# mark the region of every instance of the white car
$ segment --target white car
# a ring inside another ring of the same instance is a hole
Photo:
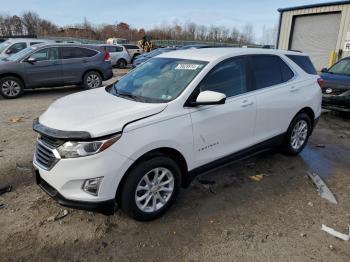
[[[34,130],[39,133],[33,162],[37,183],[52,197],[63,205],[111,213],[117,203],[130,217],[139,220],[151,220],[163,214],[173,203],[181,186],[187,186],[193,176],[229,162],[280,146],[286,154],[296,155],[304,148],[321,113],[321,81],[317,74],[304,72],[305,67],[313,68],[309,58],[304,54],[296,52],[256,49],[222,48],[177,51],[165,53],[149,60],[126,75],[113,85],[70,95],[56,101],[33,124]]]
[[[103,48],[110,54],[111,62],[112,66],[123,69],[124,68],[128,65],[127,64],[131,63],[131,58],[128,52],[124,46],[120,45],[96,45]]]
[[[31,38],[10,38],[5,41],[1,43],[0,44],[0,58],[6,58],[30,46],[43,43],[51,43],[55,41],[50,40]]]
[[[138,45],[130,44],[124,44],[123,46],[125,47],[129,54],[131,58],[131,64],[135,58],[140,55],[144,53],[144,50],[140,47]]]

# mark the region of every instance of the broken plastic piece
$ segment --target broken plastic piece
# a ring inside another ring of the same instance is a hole
[[[349,227],[349,235],[338,232],[331,228],[323,224],[322,225],[321,230],[322,230],[330,234],[335,237],[336,237],[345,241],[349,241],[350,239],[350,224]]]
[[[0,190],[0,195],[1,195],[5,193],[13,191],[12,190],[12,186],[4,186],[6,187],[1,187]]]
[[[308,175],[311,179],[317,188],[320,196],[325,199],[331,202],[332,203],[337,204],[337,201],[333,194],[329,189],[325,183],[317,174],[309,172],[307,172]]]

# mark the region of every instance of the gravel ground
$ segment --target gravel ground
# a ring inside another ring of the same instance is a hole
[[[36,186],[31,174],[31,163],[36,135],[31,128],[33,119],[37,117],[55,100],[61,97],[82,90],[73,86],[51,90],[28,91],[22,98],[14,100],[5,100],[0,98],[0,186],[9,184],[15,187],[13,191],[0,196],[0,261],[7,261],[166,261],[349,261],[350,253],[350,243],[339,240],[320,230],[322,223],[346,234],[350,220],[350,117],[330,112],[324,113],[308,145],[301,155],[296,157],[287,157],[277,152],[266,153],[257,157],[222,168],[197,178],[188,189],[182,191],[177,202],[165,216],[153,222],[143,223],[131,220],[118,210],[114,216],[105,216],[100,214],[61,207]],[[320,198],[315,188],[305,175],[307,171],[315,172],[322,176],[338,200],[338,204],[334,205]],[[249,176],[262,173],[267,175],[259,182],[250,181]],[[116,70],[115,79],[124,73],[128,70]],[[68,215],[54,221],[53,216],[66,214],[68,210]]]

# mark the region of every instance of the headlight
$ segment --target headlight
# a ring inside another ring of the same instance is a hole
[[[92,155],[96,154],[103,151],[109,147],[117,141],[118,141],[121,136],[121,133],[110,138],[102,140],[85,142],[77,142],[69,141],[64,143],[64,144],[57,148],[58,153],[60,154],[61,158],[74,158]]]

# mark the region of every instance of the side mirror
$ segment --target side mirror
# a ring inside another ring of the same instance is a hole
[[[200,92],[195,102],[191,103],[192,106],[207,105],[215,105],[224,104],[226,99],[226,95],[225,94],[213,91],[202,91],[204,92]]]
[[[38,60],[37,59],[33,57],[29,57],[26,61],[29,63],[34,63]]]
[[[328,71],[328,69],[326,68],[322,68],[321,71],[323,73],[327,73]]]
[[[13,53],[11,49],[8,49],[8,51],[7,49],[5,53],[8,54],[12,54]]]

